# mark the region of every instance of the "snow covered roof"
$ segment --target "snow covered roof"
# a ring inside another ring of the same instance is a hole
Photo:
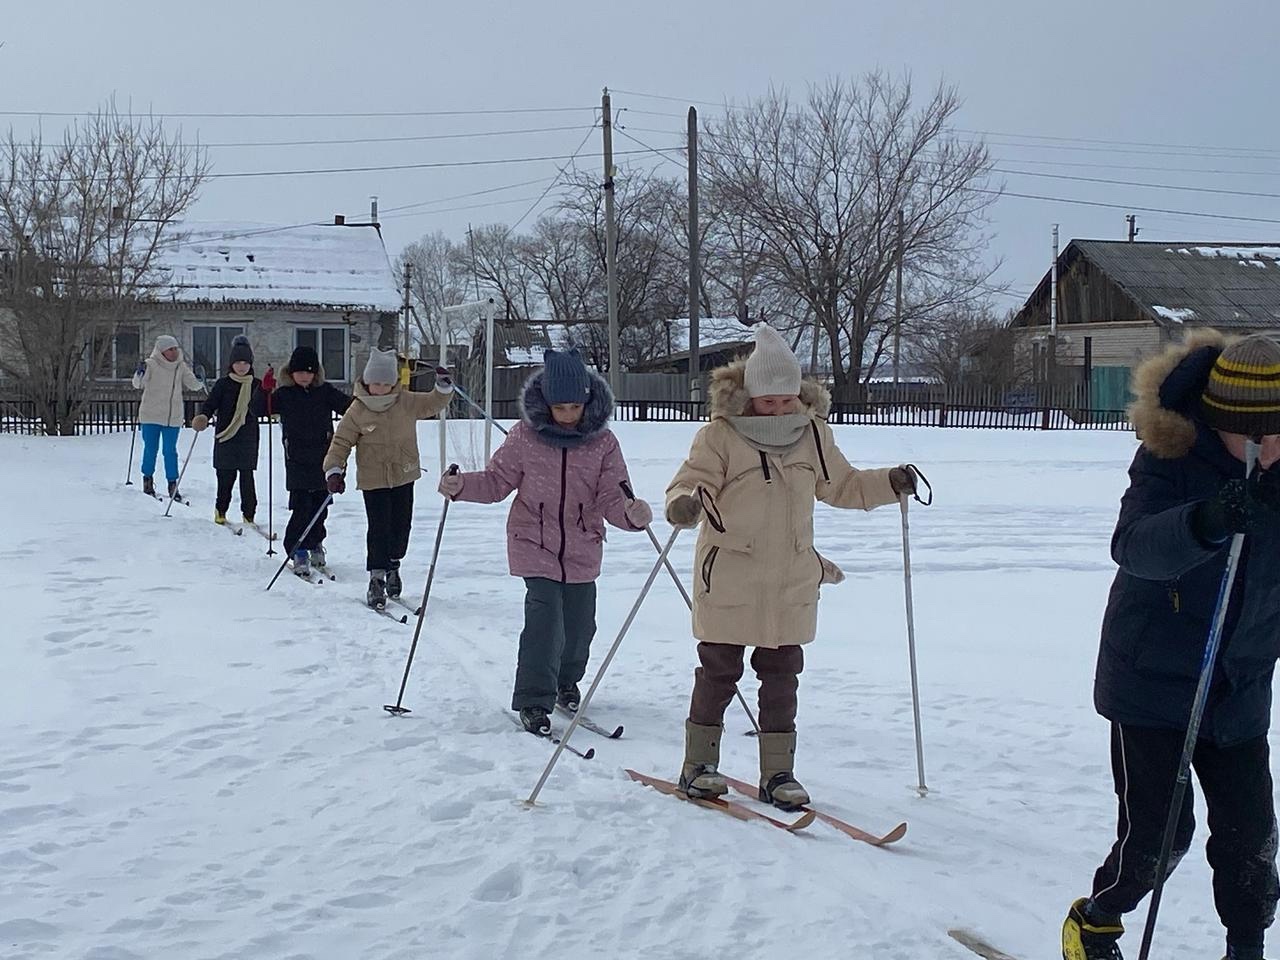
[[[179,303],[242,303],[310,306],[392,312],[400,310],[402,298],[379,231],[373,225],[280,225],[240,222],[185,222],[174,225],[173,233],[163,239],[156,260],[158,276],[154,298]]]

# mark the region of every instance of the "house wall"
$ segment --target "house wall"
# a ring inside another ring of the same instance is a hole
[[[179,307],[168,306],[149,311],[143,306],[129,322],[141,326],[141,353],[149,354],[156,337],[165,334],[177,337],[188,357],[193,355],[194,328],[201,326],[243,327],[255,354],[256,369],[260,374],[269,364],[279,370],[286,363],[296,344],[296,333],[299,328],[311,327],[347,329],[346,377],[338,377],[328,370],[329,379],[350,384],[353,377],[358,377],[373,345],[395,345],[395,314],[278,308],[274,309],[224,309],[205,306]],[[206,371],[210,377],[225,371]]]
[[[1096,367],[1132,367],[1160,350],[1169,341],[1164,329],[1151,321],[1126,321],[1128,322],[1060,324],[1058,328],[1057,358],[1060,366],[1084,366],[1085,337],[1092,338],[1092,364]],[[1051,329],[1046,325],[1017,329],[1019,347],[1030,350],[1030,343],[1039,340],[1043,345]]]

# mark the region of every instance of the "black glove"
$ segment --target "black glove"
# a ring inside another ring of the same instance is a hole
[[[437,366],[435,369],[435,389],[442,393],[448,393],[452,392],[454,385],[452,375],[449,369],[443,366]]]
[[[1220,545],[1236,534],[1247,534],[1257,530],[1269,513],[1280,518],[1276,511],[1278,500],[1272,488],[1279,486],[1272,481],[1265,488],[1259,476],[1252,479],[1234,479],[1226,481],[1214,498],[1199,503],[1192,515],[1192,530],[1202,542],[1211,545]]]
[[[135,376],[141,376],[145,375],[146,371],[146,366],[145,361],[140,360],[135,370]]]

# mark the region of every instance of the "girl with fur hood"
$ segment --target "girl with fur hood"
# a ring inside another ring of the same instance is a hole
[[[1272,923],[1280,891],[1276,868],[1277,832],[1268,744],[1274,668],[1280,649],[1280,459],[1280,345],[1260,335],[1234,341],[1207,329],[1143,364],[1135,374],[1131,419],[1142,442],[1133,460],[1110,550],[1118,568],[1103,621],[1094,692],[1095,709],[1110,722],[1111,765],[1118,802],[1117,840],[1093,879],[1092,894],[1073,903],[1061,933],[1065,960],[1120,960],[1121,919],[1153,889],[1162,839],[1206,647],[1233,535],[1246,535],[1192,764],[1206,801],[1210,835],[1207,846],[1217,911],[1225,928],[1229,960],[1262,960],[1264,932]],[[1188,788],[1181,807],[1169,869],[1188,851],[1194,829],[1192,793]],[[1262,437],[1260,468],[1245,480],[1245,442],[1251,437]]]
[[[184,422],[184,390],[204,390],[205,386],[186,362],[177,339],[166,334],[157,338],[151,355],[139,365],[132,378],[133,387],[142,391],[138,417],[143,443],[141,466],[143,489],[148,495],[157,496],[153,477],[158,451],[162,444],[169,497],[178,498],[179,461],[176,440]]]
[[[214,420],[216,427],[213,463],[217,478],[217,487],[214,522],[221,525],[225,522],[238,476],[242,516],[246,524],[254,524],[257,502],[254,473],[259,455],[259,421],[267,412],[267,396],[274,385],[271,378],[265,383],[253,375],[253,353],[247,336],[239,335],[233,339],[226,374],[215,383],[199,414],[192,419],[192,427],[200,433]]]
[[[550,713],[556,704],[570,712],[578,710],[579,682],[585,673],[595,629],[596,580],[600,574],[606,521],[625,531],[643,531],[653,516],[644,500],[629,500],[622,491],[629,478],[618,440],[607,427],[614,402],[606,381],[586,368],[577,349],[567,352],[546,351],[544,368],[526,383],[521,400],[522,416],[483,471],[443,476],[438,490],[454,500],[494,504],[517,492],[506,524],[510,575],[524,578],[526,586],[524,629],[521,634],[512,704],[527,731],[542,736],[550,735]]]
[[[414,484],[421,476],[416,422],[436,416],[449,404],[454,385],[448,368],[436,367],[435,390],[425,394],[402,389],[395,351],[372,349],[361,380],[355,384],[354,398],[333,435],[322,466],[328,493],[344,493],[346,465],[353,449],[357,452],[357,486],[363,493],[368,526],[366,565],[370,578],[366,599],[371,609],[385,609],[387,599],[401,596],[400,564],[407,551],[411,529]]]
[[[916,488],[909,467],[859,471],[846,462],[824,418],[830,407],[830,393],[816,382],[802,381],[799,363],[779,333],[760,324],[752,356],[711,373],[710,422],[697,432],[689,454],[666,490],[666,517],[674,527],[692,528],[705,516],[695,550],[693,620],[699,660],[686,727],[686,749],[678,784],[690,797],[711,798],[728,792],[718,768],[723,715],[743,671],[744,647],[755,648],[750,661],[760,680],[759,701],[760,799],[789,810],[810,801],[793,774],[798,677],[803,667],[802,645],[814,640],[820,583],[839,583],[844,575],[813,548],[813,516],[815,499],[836,507],[865,509],[893,503]]]
[[[280,374],[280,384],[273,397],[273,408],[280,420],[290,517],[284,538],[284,551],[291,556],[295,573],[306,577],[312,566],[323,570],[327,564],[324,547],[327,491],[323,468],[324,459],[334,434],[333,418],[346,412],[352,401],[351,397],[327,382],[316,349],[299,345]],[[302,535],[318,512],[319,516],[303,540]]]

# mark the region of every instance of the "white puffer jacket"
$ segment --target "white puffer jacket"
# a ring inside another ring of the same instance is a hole
[[[139,413],[139,423],[159,424],[163,426],[182,426],[184,421],[183,390],[204,390],[204,385],[194,374],[181,351],[175,361],[166,360],[157,348],[145,362],[146,370],[141,374],[135,374],[132,381],[134,388],[143,390]]]

